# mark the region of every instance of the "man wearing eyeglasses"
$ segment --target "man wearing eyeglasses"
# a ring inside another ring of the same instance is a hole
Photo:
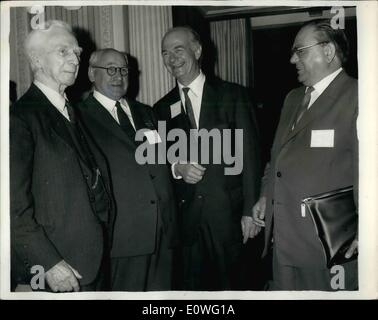
[[[116,205],[116,214],[111,254],[111,290],[116,291],[138,291],[171,290],[172,262],[172,253],[171,248],[175,238],[175,206],[169,172],[167,165],[151,164],[140,165],[135,157],[136,149],[141,142],[135,140],[136,130],[145,129],[146,143],[157,148],[159,141],[152,138],[156,132],[156,122],[151,108],[138,102],[125,98],[128,85],[128,60],[126,55],[113,49],[103,49],[95,52],[90,56],[88,75],[94,86],[94,91],[83,103],[79,108],[84,122],[107,160],[110,168],[112,187]]]
[[[298,73],[298,80],[305,86],[292,90],[286,97],[271,153],[270,163],[266,167],[260,199],[253,208],[253,217],[256,224],[265,227],[265,255],[273,242],[273,280],[269,290],[327,290],[343,289],[331,284],[332,273],[327,269],[320,241],[317,237],[311,215],[301,208],[301,201],[307,197],[350,186],[354,187],[355,202],[357,206],[358,170],[358,147],[356,125],[358,108],[357,81],[348,76],[343,69],[348,53],[348,41],[342,29],[333,29],[328,20],[315,20],[304,25],[295,38],[290,62],[295,65]],[[357,263],[356,260],[343,264],[345,279],[345,289],[353,290],[357,288]],[[349,257],[357,250],[357,239],[355,239],[344,256]]]
[[[81,51],[70,27],[62,21],[46,21],[44,29],[32,30],[25,40],[25,50],[33,72],[34,80],[30,88],[10,109],[10,195],[12,262],[12,277],[17,291],[26,290],[43,290],[56,292],[75,291],[91,291],[103,289],[105,271],[101,266],[106,264],[105,256],[109,226],[112,225],[110,187],[108,183],[106,162],[82,126],[65,94],[65,89],[74,84],[78,71]],[[45,282],[40,279],[33,282],[33,276],[44,275]]]

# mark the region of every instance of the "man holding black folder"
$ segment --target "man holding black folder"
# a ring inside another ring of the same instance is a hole
[[[333,29],[328,20],[315,20],[304,25],[295,38],[290,62],[296,66],[299,80],[304,86],[293,90],[286,97],[271,153],[271,159],[265,170],[261,195],[260,199],[253,208],[253,216],[255,224],[266,227],[265,232],[265,255],[273,243],[273,280],[268,289],[273,290],[313,290],[358,289],[357,260],[351,259],[341,265],[344,269],[344,288],[333,286],[331,269],[327,268],[322,246],[310,214],[303,206],[302,201],[308,197],[346,187],[353,186],[355,204],[358,209],[358,145],[356,125],[358,110],[358,94],[357,80],[350,78],[342,68],[347,58],[348,44],[345,34],[341,29]],[[345,254],[348,259],[357,251],[357,236]]]

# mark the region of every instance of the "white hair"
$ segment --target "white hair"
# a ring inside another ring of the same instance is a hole
[[[38,55],[39,50],[43,49],[43,42],[37,41],[41,39],[39,38],[45,37],[55,28],[61,28],[73,35],[71,26],[64,21],[56,20],[47,20],[44,25],[44,29],[35,29],[30,32],[27,36],[24,42],[24,50],[27,57],[29,61],[32,71],[34,72],[36,71],[36,67],[34,63],[33,58],[37,53]]]

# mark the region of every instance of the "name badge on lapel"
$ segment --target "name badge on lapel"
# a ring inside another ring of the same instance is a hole
[[[334,146],[334,131],[333,129],[331,130],[312,130],[311,135],[311,143],[310,147],[313,148],[319,147],[322,148],[333,148]]]
[[[144,132],[144,134],[146,137],[149,143],[149,144],[153,144],[160,143],[162,142],[161,138],[157,131],[158,130],[148,130]]]
[[[173,118],[177,116],[181,113],[181,101],[179,101],[175,103],[171,105],[170,104],[171,118]]]

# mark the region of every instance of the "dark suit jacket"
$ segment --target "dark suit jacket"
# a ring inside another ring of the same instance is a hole
[[[298,108],[304,95],[304,87],[292,90],[287,96],[284,104],[271,153],[271,159],[270,164],[266,171],[263,183],[263,194],[267,196],[266,221],[266,249],[270,241],[271,237],[273,214],[274,216],[274,241],[276,245],[279,262],[283,264],[304,267],[325,268],[324,260],[320,243],[316,235],[313,223],[309,215],[301,217],[301,200],[310,196],[348,186],[355,186],[355,200],[357,204],[358,176],[358,145],[356,131],[356,121],[358,109],[358,91],[357,82],[342,71],[331,83],[305,114],[292,132],[291,127]],[[311,147],[311,137],[313,130],[334,130],[334,147]]]
[[[251,210],[259,192],[259,152],[256,125],[253,114],[252,106],[244,89],[240,86],[217,79],[212,80],[206,79],[204,86],[199,122],[199,129],[243,129],[243,141],[234,141],[234,134],[231,140],[234,148],[236,144],[243,148],[243,169],[241,173],[236,175],[225,175],[224,169],[229,166],[222,160],[221,164],[213,164],[212,154],[214,145],[210,141],[209,148],[210,160],[209,164],[203,164],[206,168],[203,179],[195,185],[188,184],[181,180],[175,180],[176,190],[181,213],[183,229],[183,243],[191,244],[196,239],[200,225],[208,230],[213,240],[222,244],[231,244],[240,243],[242,239],[240,220],[242,215],[251,216]],[[172,118],[171,105],[177,102],[181,103],[178,86],[155,104],[154,108],[159,120],[167,121],[167,131],[176,128],[187,129],[187,121],[185,115],[182,113]]]
[[[86,180],[88,167],[86,162],[77,153],[64,122],[67,121],[36,86],[32,85],[22,98],[11,108],[10,119],[10,194],[12,250],[12,272],[17,281],[27,281],[25,277],[30,276],[29,269],[34,265],[42,265],[46,271],[63,259],[79,272],[83,277],[80,284],[89,284],[94,280],[98,272],[102,258],[104,241],[102,227],[97,217],[94,213],[89,198]],[[106,165],[87,135],[87,140],[89,144],[106,181]],[[18,264],[20,260],[22,265]]]
[[[123,257],[150,254],[154,252],[156,247],[156,238],[158,219],[163,220],[158,223],[163,226],[173,246],[176,237],[175,218],[176,220],[175,203],[168,169],[166,165],[152,164],[141,165],[136,162],[135,155],[138,144],[127,135],[109,113],[91,94],[79,107],[83,121],[106,158],[110,169],[112,187],[116,204],[116,218],[114,228],[113,248],[111,253],[112,257]],[[128,101],[136,128],[140,129],[145,128],[155,130],[156,122],[151,107],[147,106],[135,101]]]

